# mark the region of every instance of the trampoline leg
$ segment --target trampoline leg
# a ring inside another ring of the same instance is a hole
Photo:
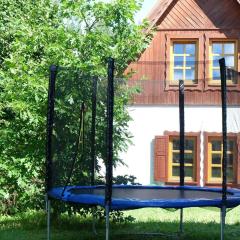
[[[224,240],[224,233],[225,225],[226,211],[226,206],[223,206],[221,209],[221,240]]]
[[[181,208],[180,211],[180,222],[179,229],[181,235],[183,232],[183,208]]]
[[[110,239],[109,236],[110,235],[109,230],[109,224],[110,226],[109,221],[109,207],[107,204],[105,208],[106,216],[106,240],[109,240]]]
[[[50,234],[51,236],[50,231],[50,223],[51,225],[50,219],[51,215],[50,217],[51,213],[51,202],[48,198],[46,203],[47,205],[47,240],[50,240]]]
[[[93,213],[92,211],[93,216],[92,223],[92,230],[94,235],[97,235],[96,226],[96,207],[95,207],[92,209]]]

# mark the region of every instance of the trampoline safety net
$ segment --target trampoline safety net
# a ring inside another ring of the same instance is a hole
[[[104,159],[103,145],[105,141],[97,141],[104,138],[106,122],[106,79],[102,79],[88,75],[77,69],[71,68],[56,67],[52,73],[55,77],[54,81],[50,84],[50,91],[53,90],[52,99],[49,104],[52,104],[53,111],[49,114],[48,118],[52,118],[52,133],[49,140],[51,142],[50,155],[49,173],[48,184],[50,188],[58,186],[64,187],[68,185],[90,185],[93,173],[93,168],[95,168],[95,148],[99,159]],[[95,129],[97,129],[96,138],[95,135]]]

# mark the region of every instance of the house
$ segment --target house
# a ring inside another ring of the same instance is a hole
[[[240,185],[240,80],[239,76],[240,66],[240,0],[158,0],[148,17],[152,26],[156,26],[156,32],[150,44],[141,54],[137,62],[130,64],[129,68],[135,72],[128,84],[140,86],[141,92],[134,96],[133,102],[128,108],[132,121],[129,126],[133,137],[133,145],[122,156],[127,166],[118,168],[116,174],[131,174],[137,177],[137,181],[143,184],[168,184],[177,185],[179,181],[179,119],[178,96],[178,80],[183,79],[185,83],[185,178],[186,184],[202,186],[220,186],[222,180],[221,173],[222,144],[221,140],[222,124],[220,78],[218,59],[225,57],[227,66],[232,70],[227,82],[228,144],[228,186],[235,187]]]

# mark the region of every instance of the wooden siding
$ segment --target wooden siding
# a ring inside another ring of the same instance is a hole
[[[161,17],[157,23],[159,29],[213,29],[218,28],[225,29],[240,28],[240,16],[239,18],[240,11],[239,4],[234,0],[178,0],[171,9],[171,6],[166,13]]]
[[[170,77],[170,44],[172,40],[182,39],[185,40],[195,40],[198,44],[198,53],[197,62],[198,60],[197,73],[198,83],[190,86],[186,86],[185,100],[186,104],[193,105],[220,105],[221,99],[220,86],[213,86],[208,84],[209,76],[209,45],[211,40],[221,40],[228,39],[238,41],[238,72],[240,72],[240,16],[240,5],[234,0],[179,0],[170,6],[159,20],[158,30],[148,48],[142,53],[137,62],[130,65],[127,71],[133,70],[136,72],[130,80],[130,85],[135,85],[140,86],[141,93],[135,96],[133,100],[133,104],[169,104],[173,105],[178,104],[178,87],[170,85],[169,81]],[[240,105],[240,78],[238,84],[229,86],[228,104],[235,105]]]

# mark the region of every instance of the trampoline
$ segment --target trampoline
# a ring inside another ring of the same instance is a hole
[[[208,188],[187,186],[181,187],[157,186],[147,186],[113,185],[111,208],[113,210],[124,210],[142,208],[150,207],[165,208],[171,208],[180,209],[190,207],[217,207],[221,208],[222,204],[222,190],[219,188]],[[100,206],[105,207],[105,186],[68,186],[63,193],[63,188],[54,188],[48,193],[52,197],[63,201],[94,206]],[[240,203],[240,190],[229,189],[227,192],[227,201],[226,206],[229,208],[237,207]]]
[[[220,60],[220,64],[222,84],[222,127],[223,153],[222,168],[223,180],[221,188],[213,188],[190,186],[185,186],[184,163],[184,87],[182,80],[179,85],[180,154],[179,152],[180,170],[179,177],[180,181],[179,186],[153,186],[131,185],[113,185],[113,173],[114,147],[113,143],[114,131],[113,113],[114,109],[114,93],[116,78],[114,83],[114,60],[109,58],[107,78],[101,79],[84,74],[77,70],[71,71],[55,66],[51,66],[48,99],[47,134],[46,161],[47,165],[46,183],[48,222],[48,240],[50,239],[50,224],[51,200],[55,199],[68,203],[73,203],[91,207],[100,206],[105,209],[106,219],[106,240],[110,239],[109,228],[109,215],[111,211],[154,207],[168,209],[180,209],[180,232],[182,232],[183,216],[183,209],[191,207],[219,207],[221,212],[221,240],[224,240],[224,232],[226,208],[233,208],[240,205],[240,190],[227,188],[227,148],[226,113],[226,67],[224,59]],[[95,185],[97,159],[104,159],[106,168],[105,185]],[[86,184],[81,183],[80,179],[86,179]],[[98,140],[106,138],[103,142]],[[83,169],[88,172],[83,174]]]

